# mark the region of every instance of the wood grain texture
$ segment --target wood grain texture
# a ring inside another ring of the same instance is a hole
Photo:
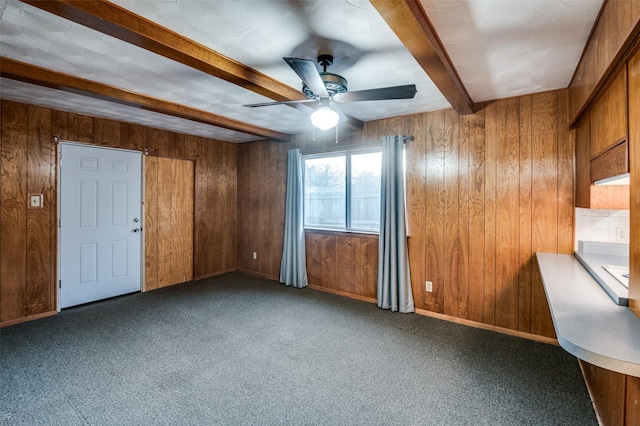
[[[596,102],[590,112],[591,138],[590,147],[591,159],[593,159],[614,146],[627,139],[627,77],[626,68],[623,68],[621,72],[617,75],[611,84]]]
[[[497,227],[496,221],[497,213],[497,177],[498,161],[497,157],[498,121],[498,106],[495,101],[485,107],[485,216],[485,240],[484,260],[485,264],[484,289],[484,300],[483,323],[495,325],[496,283],[496,242],[497,237],[496,233]]]
[[[156,194],[149,194],[157,200],[156,223],[157,236],[151,239],[157,241],[156,265],[157,273],[157,288],[164,287],[184,282],[193,279],[193,254],[194,198],[193,193],[195,186],[194,181],[193,162],[188,160],[157,158]]]
[[[159,225],[158,220],[158,158],[150,156],[144,156],[144,191],[145,195],[144,202],[144,218],[145,262],[145,278],[143,290],[148,291],[158,289],[158,229]]]
[[[520,98],[519,111],[519,118],[520,122],[519,133],[519,190],[518,203],[519,225],[518,294],[518,330],[530,333],[531,321],[532,256],[533,258],[531,229],[532,225],[532,150],[532,96],[524,96]],[[573,204],[568,206],[573,212]]]
[[[581,360],[579,360],[587,387],[591,395],[595,410],[603,425],[625,425],[625,410],[626,380],[625,375],[598,367]]]
[[[443,198],[444,188],[444,149],[447,131],[444,111],[426,114],[426,182],[425,205],[426,210],[425,273],[426,279],[432,282],[433,291],[429,293],[425,292],[423,300],[417,302],[417,306],[426,306],[428,310],[443,313],[444,309],[444,255],[443,251],[444,243],[444,202]]]
[[[29,4],[80,24],[112,36],[227,81],[278,101],[294,99],[302,99],[300,92],[266,75],[228,58],[182,35],[155,24],[121,7],[106,0],[87,2],[29,0]]]
[[[610,81],[611,76],[619,70],[634,51],[631,47],[640,32],[640,8],[635,0],[604,1],[600,15],[588,40],[581,58],[569,86],[568,116],[571,124],[575,124],[588,109],[604,86]]]
[[[442,287],[443,291],[443,305],[445,314],[456,316],[460,315],[460,308],[459,303],[463,302],[462,310],[466,311],[465,301],[466,295],[466,289],[460,290],[459,262],[460,258],[459,199],[459,175],[458,170],[460,137],[459,133],[458,116],[452,109],[445,110],[445,132],[443,136],[443,188],[443,216],[444,246]]]
[[[626,416],[625,421],[625,426],[640,426],[640,377],[626,376],[626,397],[625,412]]]
[[[469,168],[468,172],[471,185],[469,196],[469,269],[471,276],[469,283],[469,310],[468,319],[478,322],[484,322],[485,266],[485,183],[485,109],[467,117],[470,121]]]
[[[51,201],[54,194],[52,187],[55,167],[52,154],[54,147],[51,141],[51,110],[39,107],[29,106],[27,157],[27,194],[43,194],[43,209],[27,209],[27,269],[26,278],[27,290],[26,295],[27,305],[26,314],[30,316],[50,311],[51,307],[54,276],[54,272],[51,267],[52,248],[51,239],[51,231],[55,218],[51,211]]]
[[[532,252],[545,252],[556,253],[558,245],[558,178],[557,113],[557,92],[547,92],[539,94],[532,95],[532,159],[533,163],[532,172]],[[532,333],[550,337],[555,335],[550,313],[539,272],[537,264],[533,268],[531,327]]]
[[[498,128],[497,149],[496,200],[496,294],[495,325],[516,330],[518,326],[519,252],[519,230],[520,226],[519,209],[519,189],[520,185],[519,168],[519,127],[519,99],[512,98],[507,100],[497,101],[497,124]]]
[[[558,91],[558,110],[557,127],[558,155],[558,246],[558,253],[565,254],[573,254],[574,250],[574,219],[575,215],[574,202],[574,177],[575,163],[574,159],[575,147],[575,131],[569,130],[568,114],[568,90]]]
[[[256,126],[203,110],[153,97],[97,82],[85,79],[3,57],[3,66],[0,73],[3,77],[54,89],[110,101],[115,103],[168,115],[258,136],[284,140],[288,140],[288,135],[268,129]],[[299,97],[301,93],[284,85]],[[295,104],[301,108],[308,108],[302,104]],[[79,142],[90,142],[80,138]],[[35,4],[47,3],[39,1]],[[94,139],[92,135],[86,139]]]
[[[57,243],[56,236],[56,148],[51,135],[57,135],[62,140],[121,148],[129,145],[129,124],[11,102],[2,100],[2,147],[0,221],[0,323],[9,324],[26,319],[38,318],[56,309],[56,289],[55,280]],[[203,276],[209,276],[236,268],[237,174],[236,145],[206,139],[178,136],[171,132],[141,128],[134,131],[160,135],[168,148],[177,137],[182,141],[178,154],[196,157],[195,211],[200,212],[212,211],[218,203],[222,206],[215,211],[218,216],[208,218],[201,214],[197,215],[194,231],[202,245],[197,246],[194,255],[194,268]],[[27,193],[43,193],[45,200],[44,209],[27,209]],[[200,158],[200,151],[205,151],[207,162]]]
[[[548,307],[539,275],[535,270],[533,255],[539,249],[557,253],[573,230],[566,213],[572,210],[572,146],[570,130],[560,124],[563,90],[492,102],[474,115],[459,116],[452,110],[424,113],[398,119],[369,122],[355,139],[367,142],[388,133],[410,133],[415,137],[407,146],[407,212],[409,227],[409,251],[414,303],[418,309],[490,325],[501,324],[500,328],[550,337],[554,335]],[[280,225],[283,215],[284,196],[285,174],[273,173],[273,163],[285,170],[286,152],[293,147],[316,147],[308,134],[294,136],[291,143],[255,142],[240,145],[238,154],[238,243],[238,263],[242,269],[269,276],[276,276],[280,264],[282,232]],[[375,297],[377,247],[374,241],[349,234],[306,231],[307,269],[310,285],[340,294],[367,299]],[[278,246],[260,262],[262,246]],[[425,292],[425,280],[433,281],[433,292]],[[258,260],[251,260],[251,253],[258,248]],[[259,223],[277,223],[270,230]],[[322,146],[329,148],[336,142],[324,141]]]
[[[640,197],[638,188],[640,188],[640,124],[637,119],[630,119],[629,124],[629,153],[631,188],[635,188],[630,199],[630,254],[629,262],[630,268],[629,291],[629,307],[640,319]],[[628,97],[629,103],[629,113],[631,117],[640,117],[640,53],[637,53],[630,61],[628,65],[629,79]]]
[[[590,180],[593,182],[603,179],[608,178],[629,172],[629,166],[628,155],[629,153],[627,141],[613,147],[602,153],[592,160],[590,164]]]
[[[27,283],[26,279],[27,249],[27,141],[28,107],[24,105],[12,104],[3,101],[2,106],[1,138],[0,189],[1,198],[0,209],[0,275],[0,321],[3,322],[27,316]]]
[[[590,189],[591,185],[590,174],[590,118],[589,114],[585,114],[578,122],[575,130],[576,136],[575,159],[576,164],[575,175],[575,206],[582,208],[589,208],[591,203],[591,193]]]
[[[460,114],[470,114],[473,109],[473,103],[460,80],[429,20],[427,13],[421,3],[416,1],[380,0],[371,0],[372,4],[405,46],[456,111]]]
[[[424,128],[425,122],[425,114],[411,115],[411,131],[415,139],[406,145],[406,151],[407,171],[412,169],[413,173],[407,173],[406,180],[406,188],[407,198],[406,203],[408,223],[408,248],[410,271],[412,282],[412,290],[415,299],[423,299],[425,276],[425,272],[426,200],[426,141]]]

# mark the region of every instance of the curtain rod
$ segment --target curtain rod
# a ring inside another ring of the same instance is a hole
[[[357,148],[361,148],[365,149],[369,148],[378,147],[382,145],[381,141],[377,139],[377,141],[361,143],[359,144],[339,145],[328,147],[302,151],[302,155],[321,153],[325,152],[342,151],[346,149]],[[402,135],[403,139],[403,143],[407,144],[406,143],[414,140],[414,135]]]

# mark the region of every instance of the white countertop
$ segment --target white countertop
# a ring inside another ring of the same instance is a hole
[[[548,253],[536,253],[544,287],[549,304],[558,340],[561,346],[573,355],[596,366],[640,378],[640,318],[636,317],[627,307],[617,305],[574,256]]]

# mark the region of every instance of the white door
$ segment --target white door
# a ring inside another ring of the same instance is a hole
[[[124,294],[141,291],[141,153],[61,143],[60,172],[60,307],[63,308]]]

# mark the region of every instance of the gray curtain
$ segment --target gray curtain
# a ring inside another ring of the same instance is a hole
[[[284,239],[280,275],[280,282],[286,285],[300,288],[308,286],[306,266],[305,239],[304,233],[303,167],[302,152],[298,149],[288,151],[287,178],[285,208],[285,222]]]
[[[414,305],[411,286],[406,233],[405,212],[405,197],[403,163],[403,151],[404,139],[402,135],[384,137],[382,151],[381,204],[379,247],[377,304],[379,308],[406,313],[414,312]]]

